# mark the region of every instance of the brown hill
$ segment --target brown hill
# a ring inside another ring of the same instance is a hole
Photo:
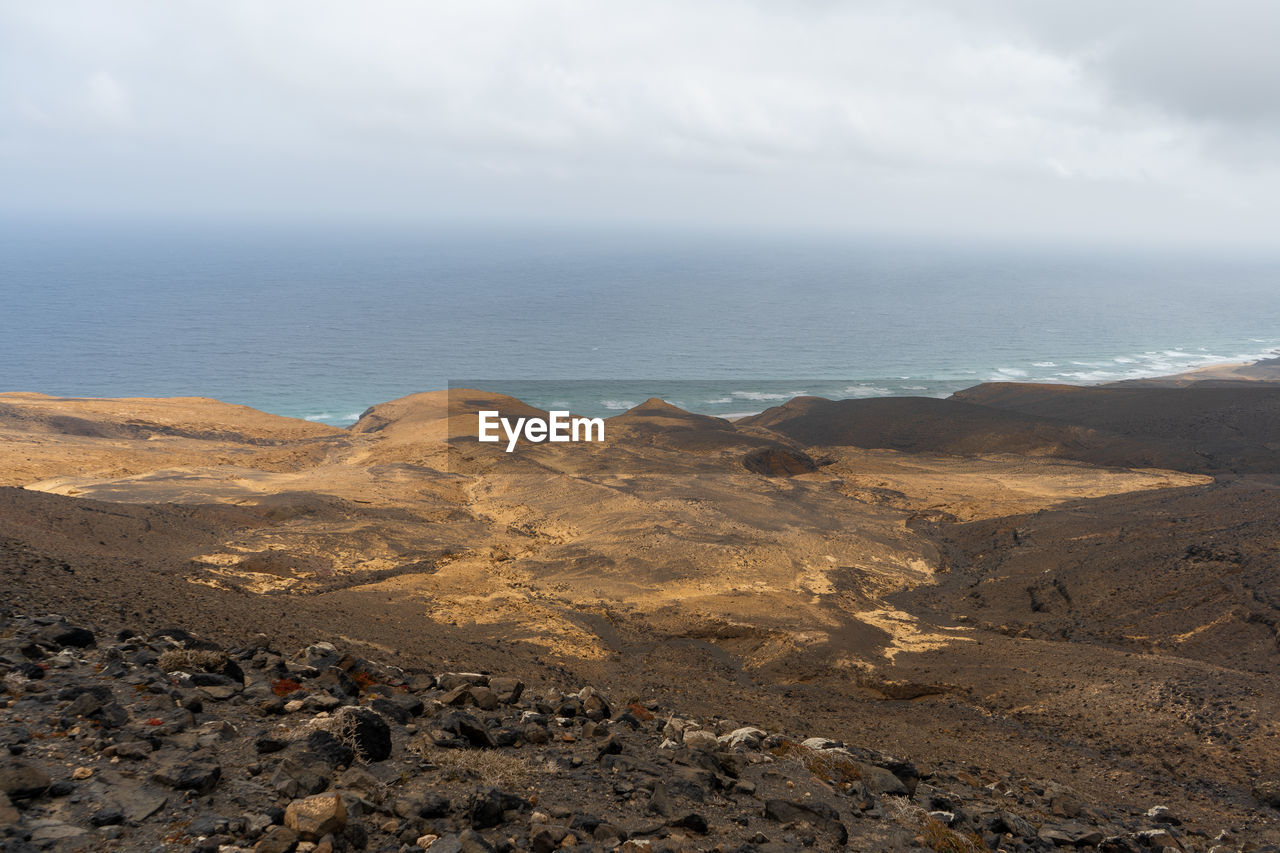
[[[1280,539],[1280,520],[1274,511],[1280,502],[1280,483],[1264,481],[1228,479],[1198,486],[1129,493],[1073,502],[1027,515],[982,520],[938,528],[950,571],[939,576],[940,584],[908,592],[912,611],[924,605],[949,619],[970,619],[1016,636],[1095,643],[1137,651],[1188,657],[1235,669],[1280,672],[1280,561],[1272,544]]]
[[[738,422],[742,426],[768,429],[805,446],[843,446],[892,449],[901,451],[973,455],[1000,453],[1051,456],[1107,466],[1202,471],[1204,462],[1187,448],[1135,441],[1106,431],[984,405],[957,398],[945,399],[902,397],[834,401],[806,396]]]
[[[952,399],[1060,425],[1081,427],[1160,448],[1164,467],[1183,467],[1169,464],[1179,453],[1200,456],[1198,467],[1183,470],[1280,473],[1280,386],[1261,384],[1226,386],[1198,384],[1176,388],[1133,386],[1059,386],[1017,383],[992,383],[958,392]]]

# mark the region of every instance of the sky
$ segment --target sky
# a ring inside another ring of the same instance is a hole
[[[925,0],[886,2],[822,0],[469,0],[453,3],[400,0],[148,0],[0,0],[0,216],[45,221],[177,219],[244,221],[550,223],[1185,245],[1268,246],[1280,222],[1280,4],[1270,0]]]

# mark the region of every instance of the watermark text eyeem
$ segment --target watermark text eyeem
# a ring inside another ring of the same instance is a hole
[[[502,440],[498,430],[505,432],[507,443],[506,452],[513,452],[520,438],[532,443],[540,443],[544,441],[557,442],[604,441],[604,418],[572,417],[569,411],[548,411],[548,419],[534,417],[528,418],[520,417],[513,419],[502,417],[498,410],[483,410],[478,412],[478,440],[482,442],[498,442]]]

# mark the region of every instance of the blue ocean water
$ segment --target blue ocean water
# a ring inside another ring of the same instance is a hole
[[[0,237],[0,389],[78,396],[209,396],[292,416],[346,425],[369,405],[417,391],[480,383],[495,390],[517,389],[532,402],[593,415],[615,413],[649,396],[661,396],[696,411],[720,414],[754,412],[801,393],[829,396],[936,395],[992,379],[1086,383],[1168,373],[1211,363],[1265,358],[1280,346],[1280,262],[1272,258],[930,245],[849,240],[446,228],[395,231],[117,226],[12,226]]]

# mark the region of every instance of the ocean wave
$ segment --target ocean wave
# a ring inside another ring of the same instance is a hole
[[[888,396],[892,396],[893,392],[888,388],[866,385],[858,385],[845,388],[841,393],[852,398],[862,398]]]
[[[363,413],[363,411],[359,411],[345,414],[335,414],[331,412],[323,412],[314,414],[310,414],[301,416],[303,420],[315,423],[323,423],[338,426],[348,426],[358,421]]]
[[[600,405],[604,408],[613,411],[625,411],[635,407],[639,404],[633,401],[619,400],[601,400]]]
[[[761,401],[784,401],[792,399],[796,397],[808,395],[806,391],[783,392],[741,391],[735,391],[731,392],[731,396],[736,399],[742,400]]]

